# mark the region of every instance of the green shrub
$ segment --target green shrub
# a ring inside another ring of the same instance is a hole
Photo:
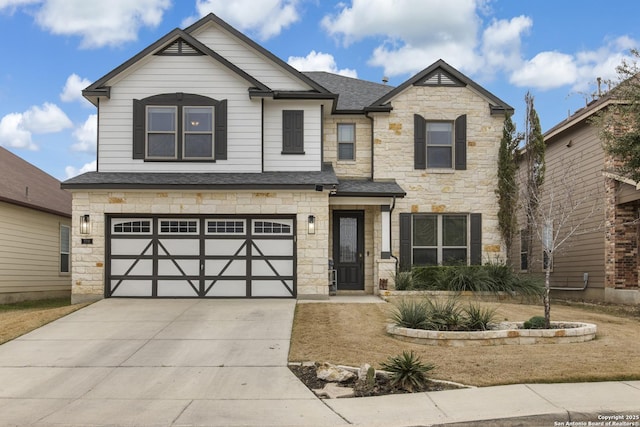
[[[466,317],[466,327],[470,330],[488,330],[488,324],[494,322],[496,315],[496,308],[488,307],[482,307],[479,305],[470,303],[464,310]]]
[[[490,292],[495,293],[500,292],[515,293],[526,296],[538,296],[542,294],[544,288],[541,280],[528,275],[517,275],[511,267],[503,263],[495,261],[479,266],[456,265],[450,266],[421,266],[412,268],[412,289],[427,290]]]
[[[391,381],[393,385],[397,385],[402,389],[411,392],[422,389],[427,380],[426,373],[436,368],[435,365],[422,362],[419,357],[412,351],[404,351],[400,356],[390,357],[386,361],[381,364],[381,368],[391,373]]]
[[[413,276],[411,271],[399,271],[394,275],[395,290],[409,290],[413,289]]]
[[[464,317],[462,308],[461,308],[457,297],[451,297],[445,300],[431,299],[426,299],[426,318],[424,322],[425,327],[423,329],[446,331],[456,331],[465,329],[466,321]]]
[[[397,303],[390,319],[398,326],[415,329],[426,329],[427,311],[425,303],[414,299],[403,299],[398,303]]]
[[[542,316],[534,316],[529,319],[530,320],[525,321],[523,327],[526,329],[545,329],[546,327],[546,321],[544,317]]]

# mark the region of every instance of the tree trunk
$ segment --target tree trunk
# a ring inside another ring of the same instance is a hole
[[[550,330],[550,296],[549,298],[550,290],[550,269],[548,265],[545,271],[545,288],[543,298],[544,309],[545,319],[545,328]]]

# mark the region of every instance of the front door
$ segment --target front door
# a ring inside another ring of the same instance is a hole
[[[337,272],[337,286],[338,290],[364,290],[364,256],[363,252],[364,246],[364,215],[363,211],[334,211],[333,218],[333,247],[334,265]]]

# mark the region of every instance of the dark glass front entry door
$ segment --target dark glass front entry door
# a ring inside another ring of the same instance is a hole
[[[333,251],[334,263],[337,274],[337,286],[339,290],[364,290],[364,256],[363,252],[364,246],[364,215],[363,211],[334,211],[333,220]]]

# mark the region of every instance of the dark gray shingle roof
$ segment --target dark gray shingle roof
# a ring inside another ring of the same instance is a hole
[[[240,189],[269,189],[303,187],[312,188],[316,185],[331,186],[338,184],[338,180],[330,164],[324,164],[322,171],[243,173],[131,173],[109,172],[91,172],[69,179],[62,184],[62,188],[73,189],[89,189],[93,188],[116,189],[204,189],[208,188],[221,190]]]
[[[375,101],[395,88],[391,86],[343,76],[326,72],[315,71],[302,73],[307,76],[331,92],[339,95],[336,109],[339,111],[348,110],[362,111],[366,107],[370,106]]]
[[[336,196],[386,197],[390,197],[394,196],[403,197],[407,194],[395,181],[376,181],[360,179],[346,180],[340,179],[337,189]]]

